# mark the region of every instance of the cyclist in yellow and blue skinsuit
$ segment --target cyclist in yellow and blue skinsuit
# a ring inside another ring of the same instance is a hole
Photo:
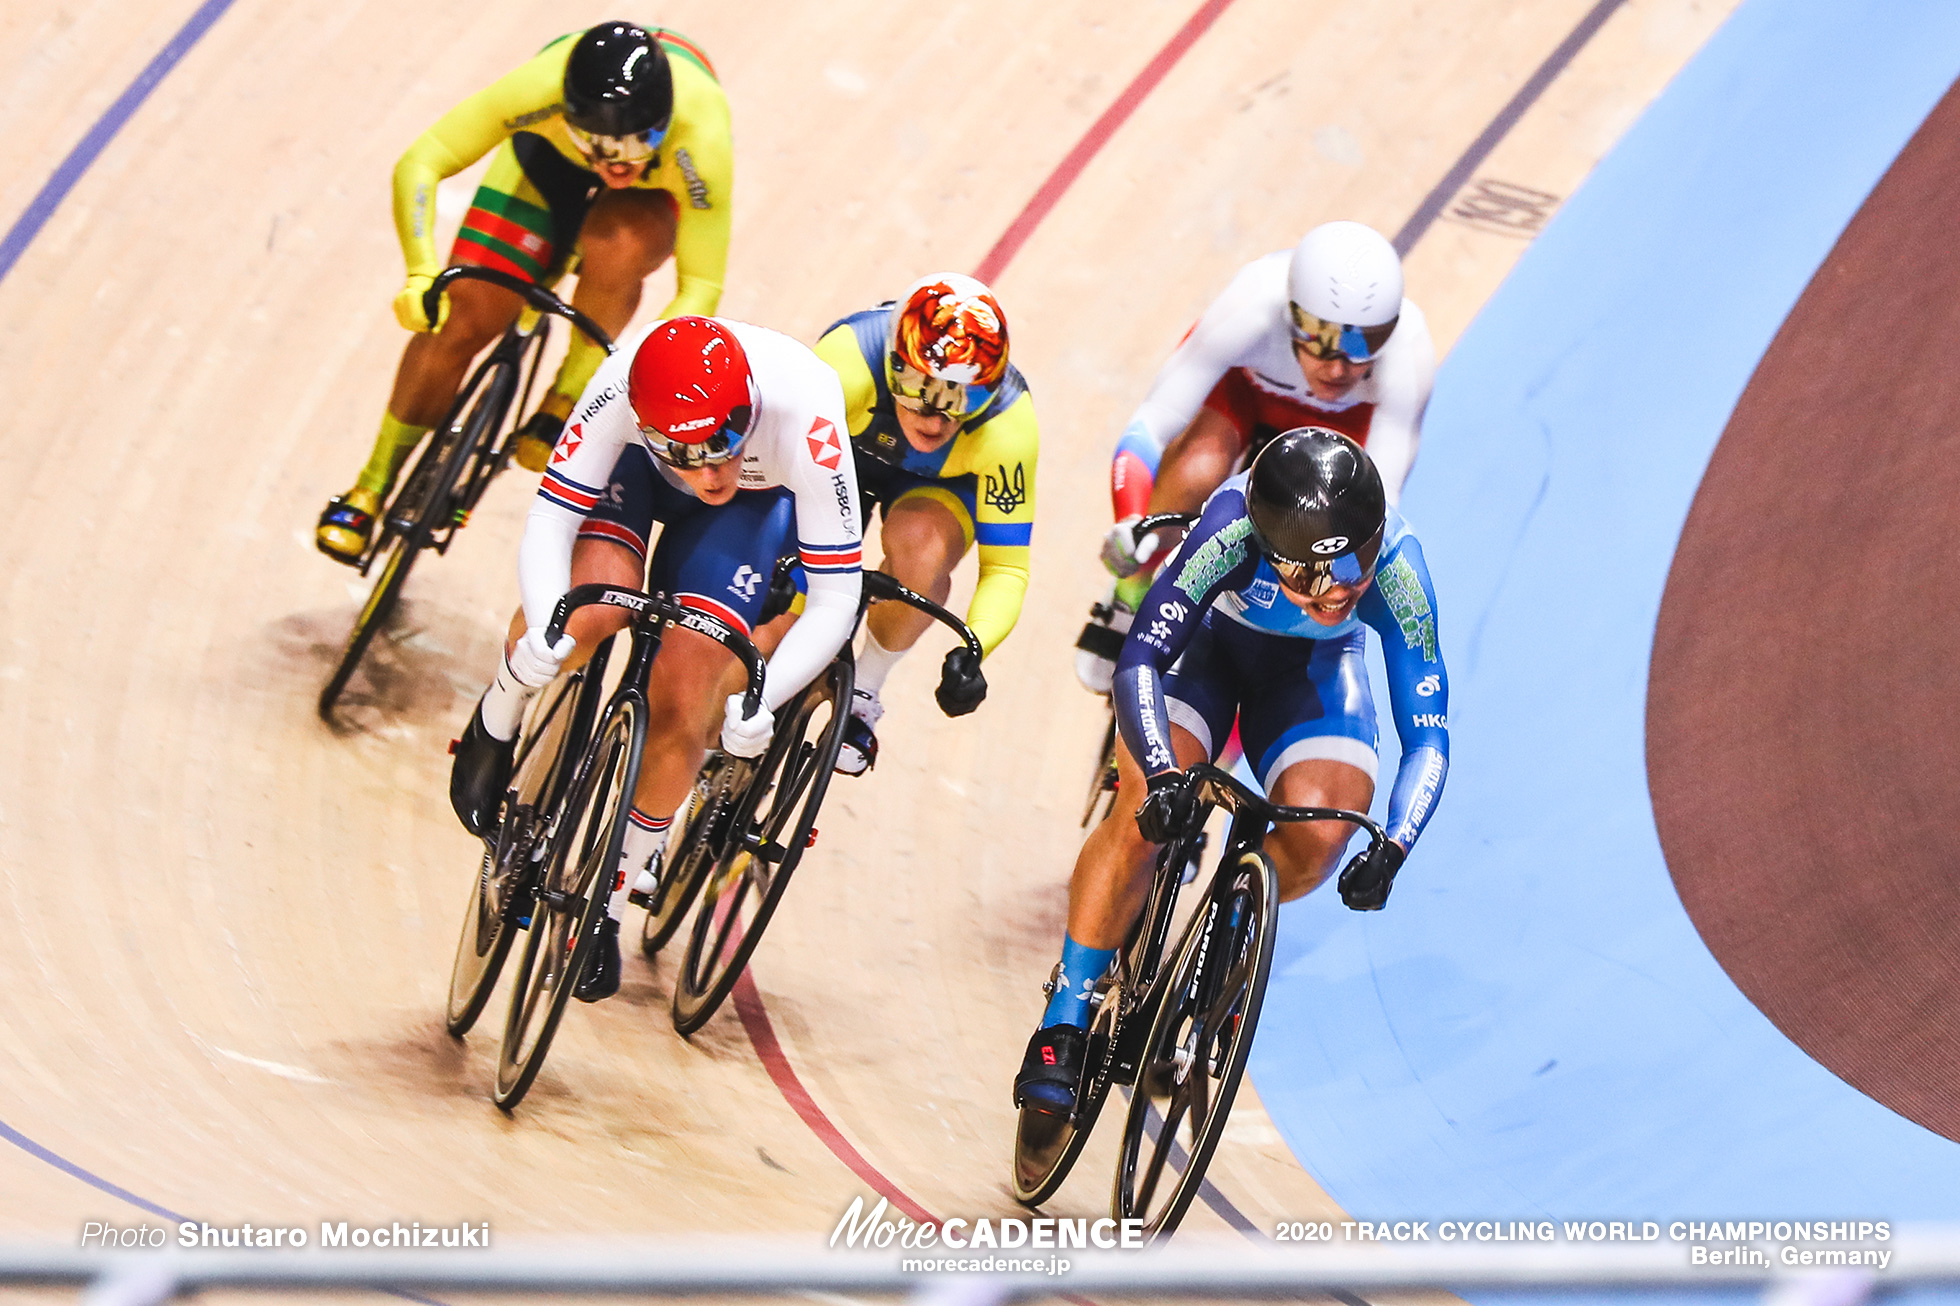
[[[471,360],[515,319],[521,303],[512,292],[474,280],[453,284],[430,322],[421,300],[442,267],[434,237],[436,185],[495,150],[451,251],[451,263],[481,265],[548,286],[575,266],[579,281],[572,300],[612,335],[622,332],[637,311],[643,280],[671,256],[677,261],[678,291],[660,316],[713,315],[721,293],[729,238],[732,153],[727,102],[712,67],[700,49],[674,32],[611,21],[558,38],[520,67],[457,105],[412,144],[394,169],[394,213],[408,278],[395,303],[396,317],[414,335],[405,350],[372,454],[353,488],[332,500],[320,519],[317,543],[331,557],[354,564],[364,553],[377,510],[411,451],[449,406]],[[604,355],[575,331],[560,372],[516,443],[518,461],[541,471],[564,419]]]
[[[828,329],[814,349],[840,375],[866,524],[875,505],[883,514],[881,569],[940,604],[949,594],[951,573],[969,548],[978,544],[979,578],[965,620],[988,655],[1016,625],[1027,588],[1039,436],[1031,396],[1022,374],[1009,363],[1006,322],[991,291],[969,276],[943,272],[920,279],[897,301],[852,315]],[[890,671],[931,622],[919,611],[894,602],[871,609],[857,663],[856,687],[837,768],[847,774],[862,774],[877,758],[876,726],[884,711],[878,695]],[[938,695],[941,707],[954,716],[974,709],[986,692],[980,666],[963,646],[948,655]]]

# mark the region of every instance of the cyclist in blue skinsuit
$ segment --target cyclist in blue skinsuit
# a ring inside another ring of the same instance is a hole
[[[1194,807],[1181,768],[1215,756],[1237,718],[1245,755],[1273,802],[1366,811],[1376,780],[1378,735],[1364,658],[1364,625],[1374,628],[1382,642],[1402,756],[1388,812],[1388,842],[1379,856],[1357,855],[1339,876],[1342,899],[1353,910],[1378,910],[1441,793],[1447,769],[1447,677],[1438,642],[1435,598],[1417,538],[1385,500],[1380,474],[1358,444],[1326,428],[1306,427],[1276,437],[1246,471],[1226,481],[1207,501],[1199,521],[1151,586],[1119,657],[1112,693],[1121,731],[1119,803],[1085,843],[1073,873],[1067,934],[1048,1005],[1015,1083],[1015,1104],[1067,1115],[1081,1077],[1091,995],[1146,899],[1156,848],[1184,824]],[[1304,895],[1324,879],[1354,831],[1343,823],[1280,824],[1267,838],[1284,901]]]

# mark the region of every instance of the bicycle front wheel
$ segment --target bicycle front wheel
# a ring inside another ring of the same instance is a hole
[[[1264,853],[1254,849],[1217,877],[1207,901],[1191,918],[1172,964],[1151,995],[1154,1007],[1126,1120],[1112,1202],[1114,1218],[1142,1220],[1146,1242],[1174,1231],[1197,1193],[1242,1079],[1272,963],[1277,910],[1276,876]]]
[[[1118,783],[1117,749],[1118,729],[1115,715],[1112,707],[1104,734],[1096,768],[1092,776],[1087,802],[1081,824],[1083,828],[1088,828],[1107,816],[1116,799]]]
[[[614,706],[585,753],[565,809],[551,832],[545,872],[532,912],[529,936],[517,970],[499,1058],[495,1100],[505,1110],[515,1109],[534,1081],[549,1050],[573,988],[588,959],[618,873],[625,830],[645,740],[645,713],[637,699],[625,698]]]
[[[752,819],[727,842],[709,873],[674,989],[672,1011],[675,1028],[685,1036],[700,1028],[721,1005],[744,969],[785,890],[804,849],[816,838],[815,821],[837,759],[854,680],[851,663],[842,657],[786,707],[768,752],[750,785]]]
[[[341,658],[318,698],[318,714],[327,718],[375,638],[393,612],[417,555],[431,545],[433,533],[452,522],[451,496],[463,468],[485,440],[494,437],[510,403],[517,378],[508,364],[490,363],[481,368],[428,439],[394,499],[382,511],[381,569],[354,623]]]

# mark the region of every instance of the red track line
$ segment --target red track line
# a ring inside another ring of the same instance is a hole
[[[992,284],[1089,163],[1138,106],[1233,0],[1206,0],[1091,127],[1063,159],[983,259],[973,274],[978,280]]]
[[[974,276],[990,284],[1012,259],[1093,158],[1232,0],[1205,0],[1066,155],[982,261]],[[779,1092],[819,1139],[864,1182],[916,1221],[935,1221],[931,1215],[863,1157],[822,1110],[801,1083],[782,1048],[750,973],[744,970],[732,995],[747,1036]]]
[[[783,1050],[750,973],[746,969],[737,982],[732,995],[745,1031],[761,1062],[787,1102],[828,1148],[868,1185],[915,1220],[934,1223],[935,1218],[872,1165],[853,1146],[814,1101],[800,1081]]]

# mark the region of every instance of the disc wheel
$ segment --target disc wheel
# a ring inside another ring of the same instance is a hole
[[[1104,734],[1096,768],[1093,775],[1081,824],[1083,828],[1089,828],[1107,815],[1115,801],[1118,773],[1116,754],[1118,733],[1115,715],[1112,708]]]
[[[318,714],[328,717],[376,635],[392,614],[417,555],[430,544],[433,533],[443,525],[452,492],[466,462],[484,440],[494,435],[508,408],[515,377],[507,366],[493,364],[482,369],[425,445],[399,491],[381,511],[383,537],[377,549],[380,569],[351,631],[339,663],[318,697]],[[466,414],[459,423],[454,416]]]
[[[727,839],[706,878],[701,903],[693,918],[688,947],[675,983],[672,1011],[675,1028],[685,1036],[702,1027],[724,1001],[749,960],[815,830],[814,823],[834,768],[853,687],[853,670],[847,659],[833,661],[823,678],[809,685],[780,718],[774,737],[739,809],[755,814]]]
[[[544,1061],[575,984],[592,949],[598,924],[603,921],[619,861],[646,729],[643,707],[630,697],[615,704],[585,754],[545,858],[545,870],[531,914],[532,922],[514,980],[498,1065],[495,1102],[506,1110],[513,1109],[528,1091]]]
[[[1122,1007],[1123,989],[1117,977],[1121,970],[1120,964],[1097,988],[1085,1056],[1086,1079],[1073,1115],[1065,1117],[1023,1106],[1018,1115],[1010,1183],[1016,1200],[1031,1207],[1047,1201],[1062,1185],[1087,1142],[1110,1087],[1110,1051]]]
[[[650,961],[679,928],[714,862],[713,851],[721,842],[714,837],[717,827],[725,826],[729,799],[726,779],[730,761],[723,753],[711,752],[689,796],[679,829],[669,840],[656,887],[648,903],[641,941],[642,952]]]
[[[1261,851],[1245,854],[1214,886],[1210,899],[1192,916],[1170,968],[1153,992],[1151,1017],[1135,1089],[1127,1113],[1112,1202],[1114,1218],[1141,1220],[1145,1241],[1172,1233],[1198,1192],[1243,1075],[1272,962],[1277,902],[1275,872]]]

